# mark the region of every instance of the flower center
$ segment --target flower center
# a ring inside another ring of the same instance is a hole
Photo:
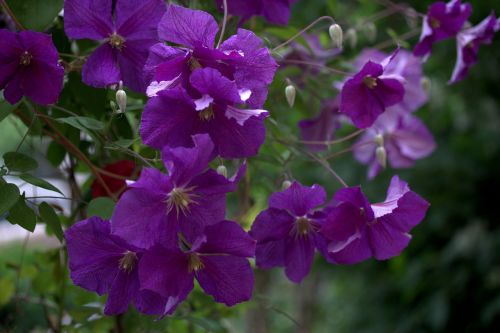
[[[199,112],[199,118],[203,121],[207,121],[207,122],[213,119],[214,117],[214,112],[212,106],[212,104],[205,109]]]
[[[312,232],[316,232],[318,228],[317,227],[315,223],[309,219],[305,217],[300,217],[296,219],[294,228],[292,229],[292,233],[294,234],[296,238],[308,236],[307,235]]]
[[[192,57],[191,57],[189,62],[189,66],[191,71],[194,71],[195,69],[202,68],[202,66],[196,58]]]
[[[189,205],[197,203],[192,199],[198,195],[191,193],[196,187],[191,187],[189,188],[175,188],[169,193],[166,201],[167,205],[167,214],[175,208],[178,217],[181,211],[186,216],[190,211]]]
[[[440,28],[441,24],[441,23],[438,19],[431,17],[429,20],[430,25],[433,29],[437,29]]]
[[[119,263],[119,268],[127,273],[130,273],[135,267],[138,259],[136,253],[135,253],[131,251],[127,251],[120,260]]]
[[[189,273],[196,272],[204,268],[204,265],[199,255],[195,253],[190,253],[188,259],[188,269]]]
[[[113,33],[109,38],[109,43],[111,46],[112,47],[121,51],[124,46],[125,40],[123,37],[115,33]]]
[[[25,51],[21,54],[19,63],[22,65],[26,66],[30,65],[32,57],[32,55],[27,51]]]
[[[370,89],[375,89],[373,88],[377,87],[377,79],[371,76],[372,75],[368,75],[363,78],[363,83]]]

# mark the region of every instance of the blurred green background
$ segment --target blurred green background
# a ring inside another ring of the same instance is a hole
[[[500,332],[500,218],[498,212],[500,200],[500,37],[496,36],[493,45],[481,47],[479,64],[474,67],[466,80],[454,86],[446,85],[455,64],[455,45],[452,39],[435,46],[432,57],[424,66],[426,75],[431,79],[431,101],[417,113],[431,129],[439,145],[432,157],[418,162],[412,170],[387,170],[370,183],[365,178],[366,169],[355,162],[349,154],[332,164],[349,184],[361,184],[373,202],[384,199],[387,185],[392,174],[397,173],[432,205],[427,218],[414,230],[412,243],[401,256],[385,262],[370,261],[351,267],[327,265],[322,259],[316,260],[312,273],[300,287],[290,284],[279,269],[257,273],[257,285],[254,301],[230,309],[217,305],[197,290],[175,316],[158,322],[152,318],[142,317],[132,311],[122,318],[126,331],[135,332],[320,332]],[[57,272],[58,251],[43,249],[43,245],[33,244],[23,256],[20,242],[0,246],[0,332],[47,331],[46,308],[49,318],[57,316],[58,302],[63,302],[69,323],[67,331],[103,332],[113,330],[115,319],[98,315],[102,300],[71,285],[65,272]],[[319,16],[330,15],[336,17],[344,28],[361,26],[365,19],[385,9],[377,0],[297,0],[289,27],[271,27],[260,20],[249,22],[270,44],[277,35],[290,35]],[[261,159],[250,161],[250,178],[252,203],[251,216],[264,209],[269,192],[277,189],[273,182],[279,185],[284,166],[265,159],[277,152],[287,157],[286,148],[270,142],[263,149]],[[285,71],[277,76],[267,105],[283,133],[298,133],[296,124],[299,119],[312,116],[318,112],[318,101],[310,102],[307,90],[299,91],[297,106],[291,111],[284,102]],[[349,49],[335,64],[339,66],[353,57],[364,47],[374,45],[406,32],[411,28],[403,17],[397,14],[376,21],[377,40],[370,42],[360,31],[358,45]],[[332,194],[339,187],[332,178],[318,166],[303,159],[295,159],[288,172],[305,184],[320,183]],[[0,152],[12,150],[18,140],[19,124],[10,116],[0,124]],[[500,1],[471,0],[474,10],[470,19],[475,25],[493,10],[500,14]],[[335,91],[314,76],[322,97],[334,97]],[[432,1],[413,0],[404,2],[423,13]],[[214,10],[212,1],[190,1],[193,6]],[[238,215],[235,197],[231,197],[232,215]],[[325,25],[322,30],[323,40],[327,37]],[[21,298],[13,298],[16,287]],[[416,42],[414,38],[408,41],[412,46]]]

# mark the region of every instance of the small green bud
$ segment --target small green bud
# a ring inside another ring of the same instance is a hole
[[[223,177],[227,178],[228,174],[227,168],[223,165],[221,165],[217,167],[217,173],[220,175],[225,176]]]
[[[343,31],[340,25],[336,24],[332,24],[329,29],[329,33],[334,45],[334,47],[338,48],[342,48],[343,44]]]
[[[377,160],[382,167],[385,168],[386,168],[387,164],[387,153],[384,147],[382,146],[381,146],[376,149],[376,156]]]
[[[285,90],[286,99],[291,108],[292,107],[293,107],[295,102],[296,94],[296,88],[292,85],[291,84],[287,86]]]
[[[292,184],[292,182],[288,180],[285,180],[282,184],[282,190],[285,190],[289,188]]]

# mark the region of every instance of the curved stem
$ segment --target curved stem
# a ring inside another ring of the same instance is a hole
[[[337,180],[343,187],[347,188],[349,187],[347,184],[340,176],[336,171],[332,169],[329,163],[325,160],[309,152],[305,152],[305,154],[309,156],[311,158],[319,163],[334,176]]]
[[[11,18],[15,25],[18,30],[25,30],[25,28],[18,20],[8,5],[5,0],[0,0],[0,4],[1,6],[4,10],[7,15]]]
[[[224,14],[221,31],[220,34],[218,42],[216,48],[218,49],[220,46],[222,42],[225,32],[227,23],[228,13],[228,9],[227,0],[223,0]]]
[[[286,46],[299,37],[304,33],[313,27],[320,22],[326,20],[328,20],[332,22],[332,24],[336,22],[335,21],[332,17],[328,16],[322,16],[314,21],[296,34],[286,41],[272,49],[271,52],[274,53],[278,50]]]
[[[364,129],[360,129],[350,134],[337,140],[325,141],[313,141],[301,140],[297,140],[297,142],[304,144],[309,144],[328,145],[332,145],[342,143],[346,141],[348,141],[364,132],[366,130]]]
[[[289,64],[293,64],[304,65],[321,68],[337,74],[349,76],[353,75],[353,74],[324,65],[317,63],[299,60],[287,59],[282,61],[284,62],[282,63]]]

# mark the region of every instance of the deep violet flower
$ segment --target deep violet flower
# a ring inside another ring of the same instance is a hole
[[[128,160],[121,160],[105,166],[103,170],[114,174],[118,176],[126,177],[130,177],[137,176],[138,174],[134,161]],[[111,192],[119,197],[124,192],[127,187],[127,184],[125,179],[116,178],[105,174],[100,175],[104,181]],[[107,192],[100,182],[95,179],[91,186],[92,194],[93,198],[109,196]]]
[[[131,302],[141,313],[163,315],[166,303],[166,299],[148,290],[140,290],[138,269],[144,250],[135,247],[110,233],[110,222],[103,220],[98,217],[93,217],[86,220],[78,222],[65,232],[69,261],[70,277],[75,284],[87,290],[95,292],[99,295],[109,294],[104,311],[105,315],[114,315],[126,312]]]
[[[185,299],[194,287],[193,282],[195,278],[203,290],[213,297],[215,301],[231,306],[251,298],[254,283],[253,272],[247,258],[255,256],[255,242],[237,223],[230,221],[224,221],[205,227],[204,232],[191,243],[181,241],[181,246],[165,244],[157,245],[146,252],[140,263],[140,282],[143,289],[152,291],[168,299],[165,311],[169,314],[174,312],[177,305]]]
[[[414,55],[421,57],[428,57],[432,51],[432,47],[434,43],[457,35],[462,28],[472,12],[472,7],[469,3],[461,4],[461,0],[452,0],[447,3],[441,1],[434,3],[430,6],[427,14],[423,20],[423,27],[419,42],[414,49]]]
[[[471,28],[461,31],[457,36],[457,61],[451,78],[450,83],[455,83],[465,78],[469,71],[469,68],[478,61],[478,57],[479,49],[482,44],[491,44],[492,41],[496,32],[500,31],[500,19],[496,18],[495,13],[492,13],[479,24]]]
[[[198,133],[208,133],[215,146],[215,152],[223,158],[238,158],[256,155],[265,138],[264,118],[268,115],[267,110],[240,108],[239,105],[244,104],[249,95],[249,91],[239,91],[234,81],[231,81],[212,68],[196,69],[190,77],[190,83],[197,97],[194,101],[181,87],[160,91],[157,97],[151,98],[146,105],[142,118],[140,131],[141,137],[146,144],[159,149],[167,145],[172,147],[183,146],[192,146],[191,136]]]
[[[159,40],[157,30],[158,23],[166,10],[164,0],[103,0],[99,1],[85,0],[65,0],[64,9],[64,17],[65,31],[68,37],[76,39],[89,39],[98,41],[102,44],[95,50],[84,65],[82,71],[82,81],[91,86],[99,88],[123,81],[126,86],[138,92],[144,92],[146,87],[144,79],[143,70],[148,54],[149,48]]]
[[[327,100],[322,102],[322,106],[319,115],[312,119],[307,119],[300,121],[298,125],[300,129],[302,139],[306,141],[328,141],[332,140],[335,134],[336,130],[340,128],[342,115],[339,111],[339,103],[337,98],[332,100]],[[327,145],[314,143],[316,144],[307,144],[308,148],[314,151],[317,151],[327,149]]]
[[[313,210],[326,202],[326,192],[321,186],[317,185],[306,187],[295,181],[288,189],[272,194],[269,200],[269,208],[258,215],[251,228],[250,235],[257,240],[256,257],[256,263],[258,267],[264,269],[276,267],[285,267],[285,273],[290,280],[296,283],[300,283],[310,271],[316,249],[321,251],[325,241],[319,233],[322,222],[321,216]]]
[[[253,16],[261,16],[265,17],[267,21],[282,25],[288,24],[289,16],[290,18],[291,7],[297,0],[254,0],[250,1],[246,0],[227,0],[228,11],[231,15],[240,16],[244,22]],[[223,0],[216,0],[219,8],[223,9]]]
[[[208,167],[208,163],[212,160],[214,146],[208,135],[197,135],[192,138],[195,144],[193,148],[165,148],[162,152],[162,156],[168,175],[162,173],[158,170],[153,168],[144,168],[138,181],[130,185],[128,190],[123,194],[116,207],[112,219],[112,233],[127,240],[133,245],[143,248],[148,248],[157,243],[167,244],[176,243],[178,233],[181,232],[188,241],[192,242],[203,229],[207,225],[216,223],[224,219],[226,206],[226,193],[234,191],[236,187],[236,183],[245,171],[245,166],[241,167],[236,176],[231,179],[227,179]]]
[[[5,29],[0,29],[0,90],[4,88],[4,97],[9,103],[14,104],[18,102],[23,96],[27,96],[36,103],[44,105],[56,103],[63,86],[64,69],[58,62],[58,53],[53,43],[50,35],[31,31],[11,32]]]
[[[433,136],[422,121],[415,116],[407,112],[395,109],[388,110],[379,117],[372,127],[368,129],[358,141],[354,145],[354,156],[361,163],[369,165],[368,178],[372,180],[383,168],[376,156],[376,150],[380,145],[384,147],[387,153],[387,159],[391,168],[407,168],[412,167],[417,159],[421,159],[430,155],[434,150],[436,146]]]
[[[396,109],[400,111],[413,112],[417,110],[425,104],[429,100],[429,95],[422,85],[422,81],[424,77],[421,59],[415,56],[409,51],[401,49],[398,54],[386,67],[384,73],[386,75],[397,75],[403,77],[405,90],[404,99],[399,103],[387,109],[389,110]],[[361,53],[353,62],[353,67],[359,71],[369,60],[378,63],[382,62],[390,55],[375,49],[364,49]]]
[[[342,88],[341,94],[340,111],[350,117],[354,124],[359,128],[365,128],[370,127],[381,114],[389,107],[399,103],[404,99],[405,89],[403,85],[404,79],[399,75],[389,75],[385,72],[387,67],[399,52],[397,51],[380,63],[377,63],[370,60],[363,66],[361,70],[350,79],[346,81]]]
[[[394,176],[388,189],[386,201],[371,205],[359,187],[354,187],[341,189],[335,194],[334,199],[339,204],[330,211],[321,229],[321,233],[330,240],[328,247],[329,260],[341,264],[354,264],[374,257],[379,260],[385,260],[399,255],[408,245],[411,239],[410,231],[423,220],[429,205],[425,200],[415,193],[411,191],[407,183]]]
[[[195,69],[209,67],[216,69],[228,79],[235,82],[238,90],[251,92],[247,105],[252,108],[261,108],[267,97],[268,85],[272,82],[277,66],[268,49],[263,46],[262,40],[252,32],[244,29],[239,29],[236,35],[232,36],[223,43],[218,48],[214,48],[218,26],[214,18],[206,12],[186,8],[171,4],[159,24],[158,29],[159,37],[168,42],[180,45],[179,47],[174,47],[163,44],[157,44],[152,47],[151,52],[145,67],[145,72],[150,83],[148,96],[155,95],[158,91],[181,85],[191,94],[189,75]],[[196,100],[196,96],[191,96]]]

